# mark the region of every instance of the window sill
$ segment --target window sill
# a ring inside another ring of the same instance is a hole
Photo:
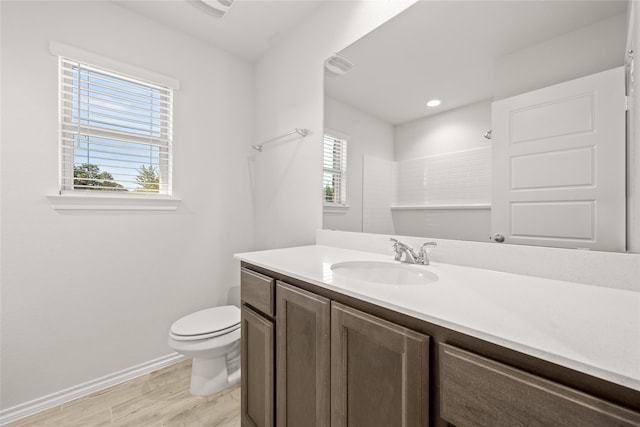
[[[331,213],[346,214],[350,208],[350,206],[349,205],[325,204],[323,207],[323,212],[326,213]]]
[[[135,196],[129,197],[106,195],[93,195],[63,194],[61,195],[48,195],[46,196],[54,210],[68,210],[91,211],[99,210],[104,211],[176,211],[180,202],[180,199],[158,196],[143,197]]]

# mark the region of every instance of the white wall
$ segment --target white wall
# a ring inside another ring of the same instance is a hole
[[[402,124],[395,127],[395,160],[400,161],[489,146],[491,142],[482,136],[491,128],[491,99]]]
[[[232,260],[232,253],[253,249],[252,204],[246,156],[253,139],[253,79],[251,66],[217,49],[141,17],[112,2],[1,2],[2,105],[1,206],[2,219],[1,406],[2,410],[172,353],[166,344],[169,325],[183,314],[228,301],[231,287],[239,284],[238,265]],[[179,79],[182,87],[175,93],[174,152],[174,193],[183,200],[176,212],[63,212],[53,210],[44,195],[58,191],[57,59],[48,52],[49,40],[56,40]]]
[[[325,97],[324,120],[325,128],[339,132],[344,135],[348,136],[347,157],[347,201],[350,206],[347,210],[324,209],[323,217],[323,228],[347,231],[368,231],[363,229],[363,155],[389,161],[393,161],[393,126],[390,124],[352,107],[331,97]]]
[[[273,47],[256,65],[256,141],[259,142],[287,132],[294,128],[309,128],[312,134],[303,140],[285,142],[272,145],[254,158],[254,190],[256,243],[258,248],[273,248],[314,243],[315,231],[322,227],[322,170],[323,92],[324,60],[334,53],[344,48],[415,2],[407,1],[326,2]]]
[[[500,99],[614,68],[622,65],[624,54],[622,50],[626,40],[627,19],[625,14],[620,14],[594,24],[505,56],[496,61],[494,76],[494,99]]]

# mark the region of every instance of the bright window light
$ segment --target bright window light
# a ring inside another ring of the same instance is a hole
[[[172,131],[172,89],[167,87],[126,77],[97,67],[60,57],[61,164],[60,192],[97,190],[124,193],[171,195]]]

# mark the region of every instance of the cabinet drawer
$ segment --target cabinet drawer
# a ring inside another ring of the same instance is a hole
[[[275,279],[250,270],[242,267],[241,272],[241,298],[242,302],[271,317],[275,316]]]
[[[559,384],[449,345],[441,344],[439,353],[440,357],[440,369],[441,417],[458,427],[473,426],[529,426],[574,426],[578,427],[635,426],[640,425],[640,414]]]

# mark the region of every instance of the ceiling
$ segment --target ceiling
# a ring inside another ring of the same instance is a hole
[[[592,0],[500,1],[443,1],[431,0],[419,2],[339,53],[354,63],[354,67],[345,75],[325,78],[325,88],[328,95],[393,124],[398,124],[476,102],[493,98],[494,78],[494,64],[498,58],[610,17],[626,13],[628,2],[611,0],[599,1]],[[443,102],[440,107],[429,109],[425,104],[431,98],[441,98]],[[624,57],[624,46],[620,47],[621,64]],[[554,64],[538,64],[544,68]]]
[[[223,18],[216,18],[201,11],[187,0],[112,0],[120,5],[179,31],[211,44],[250,62],[257,61],[276,40],[317,8],[324,1],[320,0],[236,0],[231,8]]]

